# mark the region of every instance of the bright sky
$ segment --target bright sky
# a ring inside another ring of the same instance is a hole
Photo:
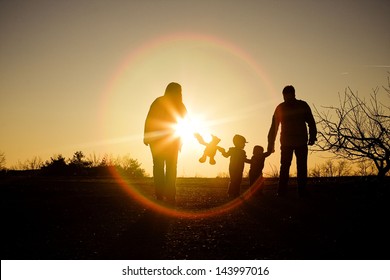
[[[267,146],[267,135],[274,109],[282,100],[281,91],[286,84],[295,85],[297,98],[305,100],[312,106],[338,105],[338,94],[349,86],[361,95],[369,95],[376,86],[384,85],[390,69],[390,31],[389,3],[385,0],[349,1],[300,1],[208,0],[78,1],[14,1],[0,1],[0,151],[5,153],[8,167],[39,155],[44,161],[56,154],[62,154],[67,158],[80,149],[86,155],[97,154],[129,155],[139,160],[148,173],[152,175],[152,162],[149,148],[143,145],[143,124],[151,102],[163,93],[167,84],[173,81],[182,84],[184,101],[191,117],[202,120],[205,129],[222,139],[220,146],[227,148],[231,146],[233,134],[242,134],[249,142],[245,149],[249,158],[254,145]],[[228,172],[228,160],[217,154],[215,166],[197,162],[204,148],[194,141],[185,142],[179,161],[178,176],[215,176],[221,172]],[[279,165],[280,154],[276,146],[277,152],[267,159],[265,172]],[[309,166],[321,161],[321,154],[310,154]]]

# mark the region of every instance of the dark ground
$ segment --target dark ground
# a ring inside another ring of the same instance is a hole
[[[114,179],[73,178],[47,178],[35,176],[1,176],[0,180],[2,225],[1,259],[105,259],[307,259],[338,260],[342,259],[365,260],[390,259],[390,232],[389,227],[390,201],[389,180],[379,185],[376,181],[363,181],[358,178],[346,178],[342,180],[311,183],[311,198],[299,199],[293,186],[286,198],[275,197],[276,181],[267,180],[263,192],[259,192],[234,209],[221,214],[208,217],[187,218],[166,216],[142,205],[130,197]],[[178,179],[177,210],[200,211],[226,203],[227,179],[195,179]],[[147,196],[152,197],[153,190],[151,179],[130,181]]]

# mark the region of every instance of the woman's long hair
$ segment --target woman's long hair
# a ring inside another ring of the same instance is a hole
[[[168,97],[175,103],[182,103],[182,89],[180,84],[173,82],[172,82],[167,85],[164,96]]]

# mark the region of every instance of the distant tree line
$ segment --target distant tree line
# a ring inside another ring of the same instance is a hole
[[[82,151],[78,151],[73,154],[72,158],[67,159],[60,154],[55,155],[48,160],[44,162],[41,158],[36,156],[23,162],[19,162],[8,169],[8,171],[38,171],[46,175],[79,175],[102,176],[110,176],[110,170],[114,169],[121,174],[133,178],[140,178],[148,176],[138,160],[132,158],[128,155],[115,157],[111,155],[98,156],[94,153],[87,158]],[[309,169],[309,177],[318,178],[323,177],[368,176],[373,176],[377,175],[377,169],[374,163],[368,159],[363,159],[356,162],[340,159],[329,159],[321,164],[317,164]],[[274,178],[279,178],[279,171],[278,166],[270,165],[270,171],[264,174],[265,177]],[[5,166],[6,162],[5,154],[0,151],[0,171],[7,170]],[[229,178],[228,172],[219,172],[216,177],[219,178]],[[249,174],[245,174],[245,178]]]
[[[356,176],[360,176],[364,177],[369,176],[373,176],[377,175],[375,165],[371,161],[367,160],[359,161],[361,162],[352,163],[346,160],[335,160],[329,159],[323,163],[315,166],[309,170],[309,176],[314,178],[327,177],[335,177]]]
[[[40,157],[34,157],[30,160],[26,160],[25,162],[19,162],[8,169],[5,168],[5,154],[0,151],[0,170],[15,171],[38,171],[43,175],[70,175],[77,176],[81,175],[96,176],[106,176],[110,175],[112,170],[131,178],[140,178],[148,176],[145,171],[141,166],[141,163],[136,159],[132,158],[128,155],[115,157],[108,155],[101,157],[94,154],[87,158],[82,151],[78,151],[73,154],[72,158],[67,159],[60,154],[55,155],[45,162],[44,163]]]
[[[308,176],[312,178],[319,178],[321,177],[326,178],[337,177],[358,176],[362,177],[373,176],[377,175],[376,167],[371,160],[363,160],[356,162],[352,162],[347,160],[333,159],[329,159],[324,162],[320,164],[316,164],[308,170]],[[273,165],[269,165],[270,171],[264,173],[265,177],[272,178],[279,178],[279,170],[277,166]],[[296,176],[296,174],[292,174],[292,176]]]

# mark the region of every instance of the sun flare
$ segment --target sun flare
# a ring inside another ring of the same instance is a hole
[[[201,134],[206,142],[207,142],[211,139],[211,135],[208,131],[206,123],[200,118],[196,117],[186,117],[182,119],[178,119],[177,123],[175,126],[175,132],[176,136],[180,137],[184,143],[189,143],[195,141],[196,141],[194,134],[197,133]]]

